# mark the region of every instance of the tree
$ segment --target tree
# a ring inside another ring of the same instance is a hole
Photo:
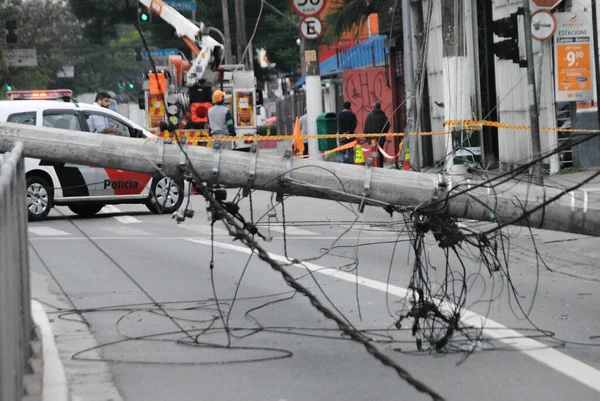
[[[135,47],[139,46],[140,42],[138,33],[129,27],[127,31],[122,31],[118,37],[101,46],[97,45],[90,45],[82,51],[80,59],[75,68],[76,74],[73,89],[76,94],[93,92],[97,92],[101,90],[125,93],[132,96],[140,90],[140,81],[138,77],[149,71],[151,67],[148,61],[135,61]],[[126,90],[121,90],[118,83],[121,79],[126,82]],[[128,83],[134,83],[133,93],[128,86]]]
[[[287,72],[294,69],[299,60],[299,51],[296,44],[296,40],[299,35],[295,24],[296,16],[292,13],[289,0],[269,0],[272,6],[288,16],[282,19],[280,15],[273,14],[272,10],[265,6],[253,40],[254,48],[263,47],[267,49],[271,62],[276,63],[278,69]],[[76,17],[85,23],[85,35],[92,44],[98,46],[105,46],[116,39],[119,31],[124,26],[132,27],[133,22],[137,20],[137,0],[124,0],[108,2],[104,0],[69,0]],[[191,56],[182,41],[174,36],[174,29],[157,17],[152,19],[152,24],[144,24],[143,29],[150,45],[158,47],[175,47],[181,50],[189,57]],[[221,0],[197,0],[197,20],[223,31]],[[247,36],[251,36],[255,26],[261,6],[261,0],[251,0],[246,2],[246,14]],[[231,32],[236,33],[234,6],[234,0],[229,0]],[[235,34],[233,34],[232,44],[235,49]],[[216,39],[221,43],[221,37],[212,35]],[[139,39],[137,45],[142,45]]]
[[[105,44],[116,37],[118,33],[117,25],[125,23],[128,24],[137,19],[137,0],[114,0],[110,1],[102,0],[68,0],[74,15],[81,21],[85,23],[85,35],[89,42],[95,45],[100,45]]]
[[[14,88],[23,90],[45,88],[55,80],[57,72],[61,71],[63,66],[72,65],[75,60],[77,53],[83,43],[83,25],[74,18],[67,3],[63,1],[43,0],[25,0],[18,7],[18,48],[36,48],[38,67],[11,67],[3,66],[7,79],[10,75],[10,83]]]
[[[328,42],[332,42],[338,39],[346,32],[351,32],[366,21],[370,14],[375,13],[383,7],[385,0],[373,0],[369,1],[361,0],[334,0],[334,4],[330,9],[325,19],[327,28],[326,31],[326,38]]]

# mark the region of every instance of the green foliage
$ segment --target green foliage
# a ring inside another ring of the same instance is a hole
[[[257,129],[257,135],[262,136],[263,136],[267,135],[268,131],[268,127],[266,126],[258,126]]]
[[[275,125],[268,125],[269,133],[271,135],[277,135],[277,126]]]
[[[66,65],[72,65],[77,58],[83,42],[83,25],[73,17],[67,4],[50,0],[27,0],[20,3],[16,9],[18,13],[18,42],[16,47],[25,49],[30,48],[36,49],[38,67],[7,67],[4,63],[3,52],[0,56],[2,70],[5,77],[16,90],[24,90],[45,88],[56,81],[56,74]],[[2,6],[2,16],[15,11],[15,5]]]
[[[137,19],[137,0],[114,0],[110,1],[102,0],[70,0],[68,1],[74,15],[85,24],[85,35],[91,44],[96,45],[101,45],[116,37],[118,33],[117,26],[124,23],[130,24]]]
[[[135,47],[139,45],[139,34],[130,27],[128,32],[121,32],[118,39],[111,40],[104,46],[91,46],[84,53],[76,67],[76,78],[73,90],[78,94],[103,90],[111,90],[115,92],[127,90],[126,83],[135,81],[136,77],[140,76],[151,69],[149,61],[135,61]],[[124,81],[125,88],[121,89],[119,83],[120,79]]]
[[[330,43],[340,38],[346,32],[351,32],[358,25],[365,22],[368,16],[384,6],[385,0],[373,0],[369,2],[362,0],[339,0],[337,8],[326,16],[326,24],[329,28],[326,32],[326,41]]]
[[[556,172],[557,175],[568,174],[582,172],[586,171],[585,170],[584,166],[580,164],[572,166],[573,167],[564,168]]]
[[[334,153],[330,153],[325,156],[324,160],[328,162],[337,162],[338,160],[338,152],[332,152]]]
[[[270,62],[276,63],[276,69],[286,73],[295,71],[299,61],[299,49],[296,43],[298,32],[296,26],[298,19],[292,11],[289,0],[270,0],[268,4],[284,13],[285,17],[275,13],[271,7],[263,4],[262,14],[252,43],[254,49],[264,47],[267,51]],[[121,29],[130,29],[137,20],[137,0],[116,0],[108,2],[104,0],[68,0],[76,17],[85,23],[85,35],[97,53],[106,51],[102,48],[121,35]],[[159,48],[175,47],[183,51],[189,59],[191,55],[182,40],[174,36],[174,28],[163,21],[158,15],[153,15],[152,22],[142,26],[145,35],[149,45]],[[222,5],[221,0],[197,0],[196,19],[224,32]],[[246,0],[245,6],[246,35],[249,40],[254,30],[261,6],[261,0]],[[230,30],[232,37],[232,54],[236,55],[236,25],[234,0],[228,0],[230,25]],[[259,83],[268,79],[268,72],[256,66],[255,70]],[[210,33],[217,41],[222,42],[221,36]],[[189,18],[191,13],[182,13]],[[255,54],[245,56],[255,58]],[[141,45],[139,38],[136,47]]]

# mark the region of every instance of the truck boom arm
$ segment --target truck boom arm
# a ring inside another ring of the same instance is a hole
[[[150,11],[158,15],[166,22],[174,28],[178,37],[182,38],[194,54],[195,58],[190,69],[186,73],[186,86],[203,85],[210,85],[214,83],[217,78],[218,70],[223,58],[223,45],[218,42],[207,34],[207,30],[203,22],[198,27],[182,15],[176,10],[161,0],[139,0],[140,3],[149,8]]]

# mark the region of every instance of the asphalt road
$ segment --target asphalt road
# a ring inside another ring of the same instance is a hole
[[[95,218],[81,219],[60,207],[47,221],[30,224],[30,256],[33,272],[33,296],[43,302],[50,315],[75,400],[245,400],[249,401],[340,400],[431,400],[406,383],[395,371],[379,362],[360,344],[349,340],[332,321],[316,310],[305,296],[295,292],[271,267],[251,254],[239,240],[233,241],[222,223],[217,223],[212,234],[203,199],[195,195],[192,202],[196,215],[178,226],[170,216],[150,215],[143,206],[129,205],[106,208]],[[265,192],[253,195],[253,216],[261,233],[271,239],[260,243],[280,262],[290,261],[285,269],[335,313],[344,317],[371,340],[378,349],[447,400],[554,400],[600,400],[600,337],[600,300],[599,239],[537,230],[513,229],[504,244],[510,250],[508,266],[514,293],[502,272],[489,273],[476,259],[467,257],[473,249],[465,246],[460,250],[464,267],[455,255],[449,258],[456,275],[465,274],[468,285],[466,323],[476,328],[467,330],[473,341],[457,333],[448,354],[417,350],[409,318],[400,330],[394,325],[407,302],[405,297],[412,270],[412,251],[401,217],[373,207],[358,215],[343,204],[291,196],[281,207],[268,211],[275,198]],[[438,287],[446,271],[444,252],[428,236],[424,252],[436,269],[429,269],[431,283]],[[240,203],[243,217],[251,218],[247,199]],[[537,263],[532,234],[545,264]],[[477,228],[477,222],[463,222],[467,228]],[[291,260],[311,260],[302,267]]]

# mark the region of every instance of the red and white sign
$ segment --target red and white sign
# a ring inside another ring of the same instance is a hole
[[[33,66],[37,66],[37,56],[36,49],[11,49],[6,51],[4,56],[6,65],[12,67]]]
[[[532,0],[532,2],[537,8],[548,9],[552,9],[562,2],[562,0]]]
[[[319,19],[315,17],[305,17],[300,23],[299,29],[301,34],[305,39],[312,40],[316,39],[320,37],[322,33],[322,25]]]
[[[327,0],[290,0],[293,9],[295,13],[301,16],[307,17],[308,16],[314,16],[318,15],[324,11],[326,7]]]

